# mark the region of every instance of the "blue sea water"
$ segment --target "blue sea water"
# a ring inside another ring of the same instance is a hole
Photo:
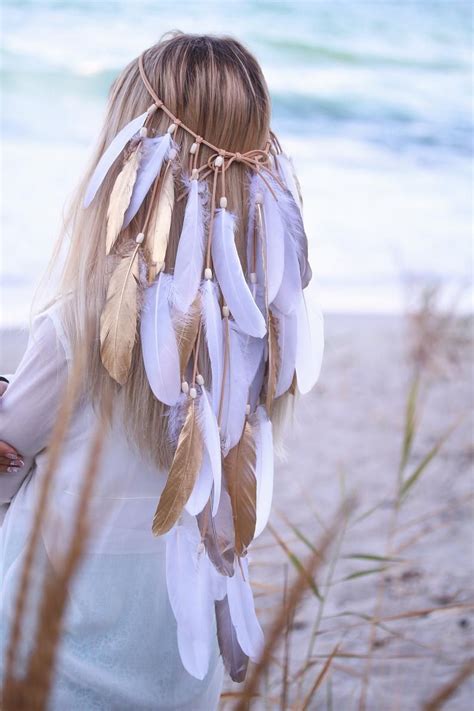
[[[63,207],[85,164],[100,126],[109,85],[125,63],[170,30],[232,34],[248,45],[261,62],[272,94],[273,126],[287,151],[292,154],[301,179],[318,296],[325,311],[400,311],[413,284],[442,283],[449,299],[460,297],[462,308],[472,308],[471,190],[472,186],[472,5],[464,0],[281,0],[235,0],[198,2],[146,0],[3,0],[1,23],[2,41],[1,164],[2,186],[1,225],[1,324],[25,322],[34,288],[50,254],[60,223]]]

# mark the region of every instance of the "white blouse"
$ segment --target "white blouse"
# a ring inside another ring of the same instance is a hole
[[[176,624],[167,593],[165,574],[165,540],[151,533],[151,523],[166,477],[129,442],[117,416],[102,448],[95,487],[90,505],[90,518],[93,528],[86,555],[70,587],[62,640],[59,649],[50,706],[52,710],[148,711],[153,709],[207,711],[217,708],[222,684],[223,670],[214,634],[214,649],[207,673],[201,682],[183,668],[178,648]],[[20,575],[40,482],[45,472],[47,457],[46,446],[53,427],[71,356],[69,346],[61,325],[60,306],[54,305],[35,319],[26,352],[0,403],[0,439],[15,447],[25,460],[25,467],[16,474],[0,473],[0,506],[6,515],[0,530],[0,647],[4,658]],[[71,421],[48,502],[48,515],[39,535],[39,550],[34,571],[34,589],[23,631],[22,655],[26,654],[34,634],[35,612],[44,577],[55,568],[69,538],[75,532],[70,529],[97,419],[90,402],[81,402]]]

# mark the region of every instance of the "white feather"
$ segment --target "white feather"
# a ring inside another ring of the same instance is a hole
[[[179,367],[179,356],[174,329],[170,314],[169,295],[172,278],[169,274],[161,272],[157,279],[145,292],[145,302],[141,318],[141,340],[144,363],[147,376],[150,386],[157,399],[168,405],[174,405],[178,399],[181,390]]]
[[[223,339],[221,309],[219,305],[217,287],[216,283],[210,280],[205,280],[201,286],[202,302],[202,313],[207,347],[210,361],[212,382],[212,403],[215,414],[217,414],[219,405],[222,381],[223,357]]]
[[[265,359],[262,357],[254,378],[250,386],[249,393],[249,401],[251,412],[254,412],[256,408],[259,403],[260,396],[262,389],[264,380],[265,372]]]
[[[235,227],[235,217],[225,209],[218,209],[215,215],[212,239],[212,257],[215,271],[221,291],[233,317],[240,329],[244,332],[257,337],[263,337],[266,332],[265,321],[253,297],[245,279],[235,243],[234,235]]]
[[[182,229],[178,245],[174,270],[172,297],[173,302],[180,311],[186,312],[196,296],[202,275],[205,244],[205,227],[204,202],[207,196],[206,183],[195,180],[190,180],[189,192]]]
[[[299,191],[296,183],[293,164],[290,158],[284,154],[280,154],[275,156],[277,167],[285,185],[291,193],[296,204],[300,209],[302,208]]]
[[[258,368],[263,357],[265,348],[265,339],[255,338],[246,334],[241,333],[235,323],[230,322],[231,329],[235,332],[240,342],[242,354],[246,365],[248,387],[253,382]]]
[[[262,532],[266,525],[270,514],[273,492],[274,468],[274,452],[273,447],[272,424],[268,418],[264,406],[259,406],[256,411],[256,415],[258,422],[258,427],[255,435],[257,448],[256,467],[257,497],[255,538]]]
[[[129,205],[125,213],[123,227],[124,230],[131,221],[138,211],[156,177],[160,174],[164,162],[168,156],[169,151],[172,146],[171,134],[167,133],[165,135],[154,138],[145,138],[143,141],[143,153]]]
[[[147,111],[124,126],[115,137],[109,145],[101,157],[90,179],[85,193],[84,206],[86,208],[90,205],[108,172],[115,161],[128,143],[144,124],[147,117]]]
[[[283,313],[287,315],[297,308],[302,290],[301,274],[300,267],[294,241],[287,235],[284,245],[284,251],[285,259],[284,264],[283,277],[277,294],[273,300],[273,304]]]
[[[230,321],[229,323],[229,358],[224,385],[220,426],[223,453],[225,457],[228,452],[240,439],[244,426],[249,387],[248,370],[242,349],[241,335]],[[223,331],[224,340],[226,325],[224,321]]]
[[[206,556],[197,554],[201,536],[193,519],[194,530],[190,524],[178,524],[168,534],[166,544],[166,577],[169,600],[177,623],[178,648],[183,665],[190,675],[202,680],[206,675],[214,645],[214,601],[209,562]]]
[[[213,473],[208,452],[204,452],[202,465],[191,494],[185,506],[186,511],[191,515],[195,516],[201,512],[209,499],[211,492],[213,481]]]
[[[204,445],[206,449],[209,460],[209,466],[212,473],[212,480],[214,485],[213,494],[212,516],[216,515],[219,503],[221,491],[221,474],[222,476],[220,436],[217,421],[208,398],[206,390],[203,387],[199,403],[199,425],[202,433]]]
[[[268,303],[271,303],[277,295],[283,278],[286,254],[285,249],[285,234],[284,223],[278,202],[278,192],[276,200],[266,185],[263,192],[264,198],[263,204],[266,246],[267,282]]]
[[[258,661],[263,649],[264,640],[263,633],[256,616],[253,596],[249,581],[247,558],[241,558],[235,561],[235,572],[233,576],[227,578],[227,594],[232,622],[235,628],[239,644],[243,651],[254,661]]]
[[[278,320],[278,342],[280,354],[280,364],[276,389],[275,397],[279,397],[290,388],[293,378],[295,370],[297,339],[297,321],[296,312],[285,315],[280,312],[274,307],[271,308]]]
[[[312,330],[309,320],[304,295],[302,291],[296,312],[297,328],[296,370],[298,389],[303,395],[310,391],[317,381],[320,373],[324,348],[324,326],[322,313],[319,308],[313,319],[314,327]]]

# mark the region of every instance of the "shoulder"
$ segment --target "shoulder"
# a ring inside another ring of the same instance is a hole
[[[67,361],[70,361],[72,357],[72,350],[64,326],[63,312],[64,310],[65,298],[61,298],[56,300],[41,311],[34,318],[31,326],[30,337],[30,342],[39,342],[49,350],[60,347],[64,352]]]

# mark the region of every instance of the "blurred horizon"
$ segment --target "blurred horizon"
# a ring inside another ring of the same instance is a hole
[[[34,288],[47,263],[59,229],[63,207],[80,178],[99,132],[109,86],[124,65],[165,33],[176,28],[195,33],[231,34],[246,44],[261,62],[273,99],[273,126],[286,150],[293,158],[302,183],[311,255],[318,297],[324,312],[401,312],[411,286],[439,284],[449,303],[459,298],[459,309],[472,311],[472,247],[469,237],[472,220],[472,133],[471,126],[472,70],[471,54],[472,6],[463,0],[414,2],[328,1],[259,2],[251,1],[158,3],[145,0],[2,1],[2,176],[1,325],[20,325],[26,321]]]

